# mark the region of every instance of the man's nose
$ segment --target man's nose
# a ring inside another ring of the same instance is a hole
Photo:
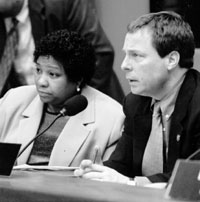
[[[124,71],[130,71],[132,67],[132,65],[128,57],[126,55],[121,65],[121,69]]]

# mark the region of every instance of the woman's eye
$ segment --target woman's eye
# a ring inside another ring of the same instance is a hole
[[[55,77],[59,77],[59,75],[57,73],[51,72],[49,73],[50,77],[57,78]]]
[[[42,72],[40,68],[36,67],[35,72],[36,70],[37,75],[38,74]]]

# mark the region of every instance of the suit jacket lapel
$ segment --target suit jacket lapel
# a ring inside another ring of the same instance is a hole
[[[134,173],[141,174],[141,171],[140,166],[142,163],[143,156],[144,152],[150,133],[151,129],[152,117],[152,113],[150,109],[151,99],[149,98],[142,98],[143,101],[142,102],[141,101],[139,106],[137,106],[137,112],[133,120],[133,135],[134,139],[133,140],[133,157],[134,165],[137,165],[133,167],[133,169]]]
[[[43,109],[43,104],[40,100],[38,95],[24,112],[22,116],[24,117],[20,120],[18,131],[17,129],[17,131],[18,143],[22,143],[21,151],[23,149],[25,145],[27,145],[30,140],[36,136],[42,115]],[[31,151],[33,144],[27,148],[17,160],[18,164],[22,164],[26,163],[27,160]]]
[[[171,170],[172,170],[173,166],[179,155],[180,147],[180,139],[182,134],[183,128],[183,119],[185,118],[187,111],[188,107],[187,107],[193,94],[194,94],[195,86],[196,88],[195,81],[193,75],[193,70],[189,70],[186,74],[185,80],[184,81],[179,92],[175,106],[174,112],[173,112],[172,116],[169,139],[169,144],[168,163],[169,167],[166,169]]]
[[[53,149],[52,152],[50,160],[49,165],[61,165],[70,166],[70,165],[84,143],[90,133],[90,130],[85,127],[84,125],[95,122],[95,101],[94,96],[89,89],[89,87],[85,88],[87,89],[84,89],[82,94],[86,96],[88,100],[88,104],[87,108],[83,111],[76,115],[71,117],[61,133],[55,144]]]
[[[61,133],[54,146],[50,159],[49,165],[61,165],[70,166],[71,163],[75,157],[77,153],[87,137],[89,135],[90,131],[86,129],[81,121],[82,121],[81,116],[77,115],[75,117],[71,117]]]

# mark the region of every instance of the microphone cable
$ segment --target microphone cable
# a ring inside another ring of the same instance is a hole
[[[43,134],[54,124],[56,120],[60,118],[60,117],[64,115],[60,112],[56,117],[49,125],[47,128],[46,128],[40,133],[30,140],[26,146],[21,150],[17,156],[17,159],[20,155],[21,157],[21,155],[27,148],[31,143]]]

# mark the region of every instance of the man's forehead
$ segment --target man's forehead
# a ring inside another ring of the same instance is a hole
[[[139,29],[134,32],[133,33],[129,32],[126,34],[124,42],[123,49],[130,48],[133,46],[134,46],[139,43],[147,43],[152,41],[152,37],[151,33],[153,33],[148,29]]]

